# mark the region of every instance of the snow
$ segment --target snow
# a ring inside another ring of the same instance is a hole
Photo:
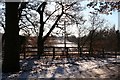
[[[21,63],[21,71],[19,73],[13,74],[3,74],[3,78],[8,79],[24,78],[28,79],[33,78],[110,78],[112,76],[113,78],[117,76],[118,74],[118,67],[119,69],[118,65],[112,64],[108,62],[107,61],[107,60],[100,59],[84,60],[73,58],[68,58],[70,59],[64,58],[52,60],[52,58],[46,58],[44,57],[39,60],[35,59],[30,59],[30,58],[26,60],[22,60],[20,61]]]
[[[56,42],[58,43],[62,43],[60,44],[53,44],[54,47],[65,47],[64,40],[62,39],[57,39]],[[66,47],[77,47],[78,45],[74,43],[67,40],[66,41]]]

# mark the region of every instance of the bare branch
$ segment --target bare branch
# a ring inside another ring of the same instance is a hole
[[[49,19],[56,11],[60,9],[61,8],[57,9],[51,13],[48,17],[44,22],[45,24]]]
[[[5,27],[3,23],[1,22],[0,21],[1,26],[4,30],[5,32]]]
[[[56,26],[57,22],[58,22],[63,14],[63,11],[58,17],[56,21],[55,22],[52,27],[46,35],[45,35],[43,40],[45,41],[52,31]]]

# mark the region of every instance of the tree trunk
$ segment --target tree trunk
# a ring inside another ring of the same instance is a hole
[[[89,51],[89,55],[92,56],[93,56],[93,45],[92,47],[93,43],[93,37],[94,31],[93,29],[90,33],[90,40]]]
[[[93,56],[93,50],[92,45],[93,41],[91,39],[90,43],[89,52],[90,56]]]
[[[41,25],[39,31],[38,42],[37,40],[38,44],[38,47],[37,45],[38,49],[38,53],[37,51],[38,58],[39,60],[44,51],[44,43],[43,38],[44,26],[43,17],[43,13],[45,8],[46,2],[43,2],[38,9],[38,13],[40,14],[40,23]]]
[[[20,68],[19,63],[19,56],[20,48],[19,37],[19,33],[18,20],[19,22],[18,17],[18,9],[19,3],[15,2],[17,3],[13,2],[9,3],[10,2],[6,2],[6,22],[5,37],[4,51],[4,55],[2,67],[2,71],[3,73],[14,72],[18,72]]]
[[[82,56],[82,49],[80,41],[80,37],[78,37],[78,53],[81,58]]]
[[[42,38],[43,37],[38,36],[38,58],[39,60],[42,55],[43,55],[44,51],[44,42]]]
[[[42,56],[44,52],[44,43],[47,38],[47,36],[48,38],[51,32],[52,32],[55,27],[57,23],[60,19],[63,14],[63,10],[61,14],[62,15],[59,15],[57,19],[53,25],[50,29],[48,33],[43,37],[44,28],[44,24],[45,24],[43,20],[44,17],[43,16],[44,10],[47,3],[45,2],[43,2],[39,7],[37,10],[37,11],[40,15],[40,25],[41,23],[39,31],[38,41],[36,42],[38,42],[38,46],[36,47],[38,47],[38,51],[37,56],[38,54],[38,58],[39,60],[41,55]]]

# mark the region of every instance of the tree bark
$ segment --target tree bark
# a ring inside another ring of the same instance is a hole
[[[52,27],[47,34],[43,37],[43,35],[44,29],[43,31],[44,26],[43,17],[43,13],[41,13],[40,16],[42,19],[40,19],[41,27],[40,25],[40,30],[38,38],[38,59],[40,59],[40,57],[44,52],[44,43],[47,38],[47,36],[48,38],[51,32],[52,32],[55,27],[57,23],[60,19],[62,17],[63,13],[60,14],[62,15],[59,15],[57,19],[53,25]]]
[[[44,45],[43,36],[44,28],[43,15],[44,10],[47,3],[45,2],[44,2],[39,6],[38,10],[37,10],[40,15],[40,25],[41,23],[39,31],[38,41],[36,42],[38,42],[38,46],[36,47],[38,47],[38,51],[37,56],[38,54],[38,59],[40,59],[40,56],[43,54],[44,50]]]
[[[4,55],[2,67],[2,72],[4,73],[13,72],[11,73],[15,72],[18,72],[20,70],[19,59],[20,46],[19,39],[19,32],[18,21],[19,23],[18,14],[18,9],[19,3],[17,2],[8,2],[4,3],[6,4],[6,16],[5,14],[6,18],[6,22],[5,26],[6,24],[5,33],[5,38],[4,51]]]
[[[39,31],[38,41],[36,42],[38,42],[38,46],[36,47],[38,47],[38,51],[37,56],[38,54],[38,59],[40,59],[40,55],[41,57],[44,52],[44,43],[47,38],[47,36],[48,38],[51,32],[52,32],[56,25],[58,21],[59,21],[63,14],[63,10],[62,12],[57,18],[55,22],[47,34],[43,37],[44,27],[45,22],[43,20],[43,14],[45,7],[47,3],[45,2],[43,2],[39,7],[37,10],[37,11],[40,15],[40,25],[41,23]]]
[[[40,59],[40,58],[44,52],[44,42],[41,36],[38,36],[38,59]]]
[[[93,56],[93,39],[94,31],[93,29],[90,33],[90,40],[89,51],[89,55],[92,56]]]

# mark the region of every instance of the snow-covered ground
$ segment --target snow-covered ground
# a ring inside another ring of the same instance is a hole
[[[22,60],[20,61],[21,65],[21,71],[15,74],[9,74],[11,73],[5,74],[3,74],[3,78],[6,79],[11,79],[11,80],[19,78],[20,79],[25,79],[29,80],[30,79],[47,78],[108,78],[113,79],[118,77],[119,76],[120,76],[119,72],[120,68],[119,70],[120,65],[118,64],[112,64],[108,62],[108,60],[101,59],[97,59],[91,58],[91,60],[87,60],[75,58],[68,58],[70,59],[65,58],[52,60],[52,58],[46,58],[44,57],[39,60],[35,59],[31,59],[29,58],[25,60]]]

